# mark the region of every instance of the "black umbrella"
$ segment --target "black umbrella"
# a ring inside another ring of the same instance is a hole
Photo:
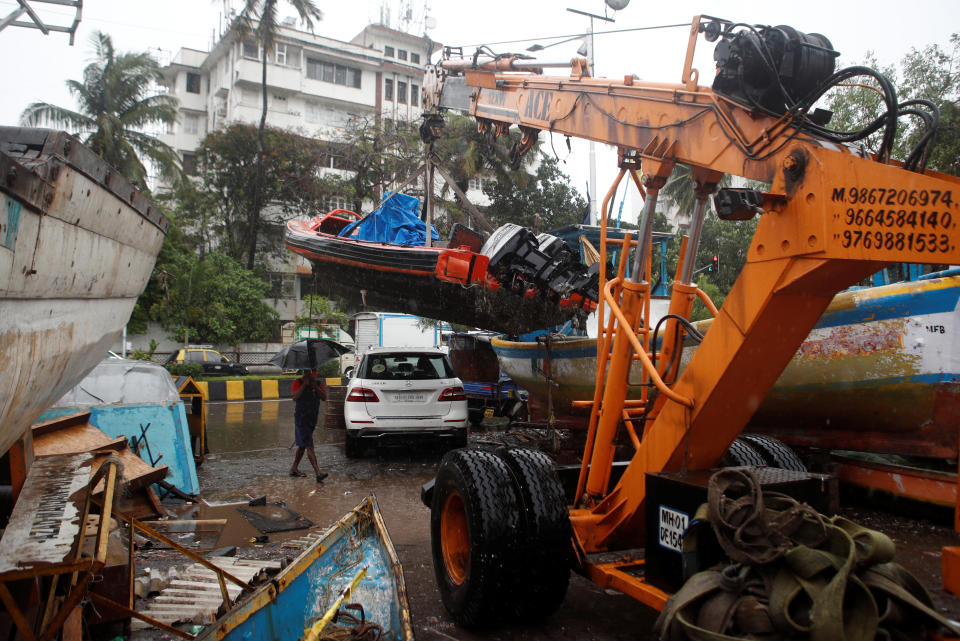
[[[298,341],[280,350],[269,360],[270,364],[275,365],[285,370],[298,369],[314,369],[350,351],[348,347],[329,339],[311,339]]]

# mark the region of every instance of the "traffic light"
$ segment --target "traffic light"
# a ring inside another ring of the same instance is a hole
[[[707,271],[713,273],[717,273],[719,270],[719,256],[715,255],[711,257],[711,261]]]

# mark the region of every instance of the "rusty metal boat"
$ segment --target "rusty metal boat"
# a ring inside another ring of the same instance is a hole
[[[758,407],[747,429],[772,435],[789,444],[953,460],[957,456],[960,404],[960,270],[952,270],[913,281],[846,291],[836,296],[765,399],[757,399]],[[558,419],[566,425],[585,425],[589,409],[571,407],[572,401],[592,399],[596,370],[596,338],[559,336],[548,341],[521,342],[495,338],[491,342],[505,372],[531,394],[531,412],[544,407],[550,389],[552,407]],[[704,333],[712,321],[702,321],[695,326]],[[693,349],[686,349],[683,362],[688,361]]]
[[[0,127],[0,362],[0,453],[8,451],[42,412],[77,383],[99,363],[120,334],[147,283],[169,225],[161,212],[126,179],[68,133],[43,129]]]

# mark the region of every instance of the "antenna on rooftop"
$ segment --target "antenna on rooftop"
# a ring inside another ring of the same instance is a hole
[[[19,6],[4,18],[0,19],[0,31],[9,26],[38,29],[45,35],[49,35],[50,31],[69,33],[69,44],[73,46],[75,34],[81,19],[82,7],[82,0],[18,0]],[[37,2],[55,4],[75,8],[74,19],[69,26],[54,25],[46,23],[31,5],[31,2]],[[25,14],[31,20],[17,20]]]

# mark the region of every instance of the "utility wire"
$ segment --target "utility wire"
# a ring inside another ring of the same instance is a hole
[[[588,32],[551,36],[547,36],[536,38],[527,38],[503,41],[479,43],[459,46],[466,47],[477,47],[487,45],[492,45],[511,44],[529,42],[539,40],[553,40],[565,38],[570,38],[585,37],[591,34]],[[621,29],[593,32],[592,36],[597,36],[618,33],[641,31],[683,27],[690,27],[690,22],[681,23],[653,26]]]

